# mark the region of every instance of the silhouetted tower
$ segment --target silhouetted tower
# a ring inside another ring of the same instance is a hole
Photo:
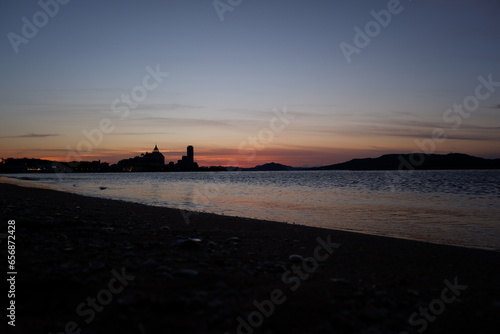
[[[189,166],[192,166],[194,162],[194,147],[190,145],[188,146],[187,147],[187,159]]]
[[[191,146],[187,146],[187,155],[182,156],[182,160],[178,160],[178,166],[179,170],[186,170],[184,171],[194,170],[198,167],[196,163],[194,161],[194,150],[193,146],[189,145]]]

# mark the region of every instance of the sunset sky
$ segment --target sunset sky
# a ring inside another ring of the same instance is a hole
[[[440,0],[398,1],[260,0],[226,1],[214,1],[156,0],[69,1],[66,5],[52,0],[42,0],[43,7],[36,1],[2,1],[0,5],[0,28],[3,36],[0,45],[0,157],[32,157],[59,160],[103,160],[111,163],[152,150],[156,143],[168,161],[178,161],[188,145],[195,146],[195,159],[201,165],[229,165],[252,166],[272,161],[294,166],[334,164],[354,158],[375,157],[388,153],[406,153],[425,150],[429,153],[459,152],[489,158],[500,158],[500,4],[499,0],[457,1]],[[433,137],[433,133],[446,134],[446,139]],[[346,44],[352,52],[346,57]],[[465,103],[465,109],[453,108]]]

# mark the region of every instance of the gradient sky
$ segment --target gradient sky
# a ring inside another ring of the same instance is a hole
[[[223,22],[211,1],[74,0],[60,6],[57,14],[40,24],[37,34],[18,46],[17,54],[9,38],[9,32],[23,37],[23,18],[43,20],[38,1],[3,1],[0,5],[0,30],[3,35],[0,45],[0,157],[33,157],[60,160],[76,155],[82,159],[113,162],[151,150],[156,143],[168,161],[180,159],[187,145],[194,145],[196,158],[200,165],[231,165],[250,166],[273,161],[295,166],[332,164],[354,158],[375,157],[387,153],[405,153],[423,150],[416,143],[426,143],[428,152],[442,153],[459,152],[489,158],[500,158],[500,85],[465,117],[457,113],[449,114],[448,121],[442,118],[453,105],[473,100],[480,75],[500,83],[500,2],[496,0],[465,1],[437,0],[401,1],[398,14],[392,14],[391,21],[347,62],[339,44],[343,42],[354,45],[355,27],[365,30],[366,24],[374,20],[371,11],[387,10],[389,1],[277,0],[247,0],[223,13]],[[112,111],[112,102],[142,85],[148,66],[170,74],[125,116]],[[89,147],[82,143],[86,138],[82,131],[97,131],[103,118],[111,120],[113,129]],[[431,135],[436,128],[442,128],[448,139],[436,142]],[[287,123],[272,122],[276,111],[288,113]]]

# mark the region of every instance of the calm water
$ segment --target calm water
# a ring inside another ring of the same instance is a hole
[[[294,172],[153,173],[83,174],[31,174],[7,175],[16,181],[46,186],[56,189],[99,197],[119,199],[152,205],[285,222],[442,243],[494,249],[500,249],[500,171],[382,171],[378,172],[326,171],[298,171]]]

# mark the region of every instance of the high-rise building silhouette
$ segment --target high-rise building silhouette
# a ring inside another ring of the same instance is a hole
[[[180,170],[195,170],[198,166],[194,161],[194,147],[190,145],[188,146],[187,147],[187,155],[183,156],[181,160],[178,160],[178,166]]]
[[[190,145],[188,146],[187,147],[187,158],[188,164],[192,165],[194,162],[194,147]]]

